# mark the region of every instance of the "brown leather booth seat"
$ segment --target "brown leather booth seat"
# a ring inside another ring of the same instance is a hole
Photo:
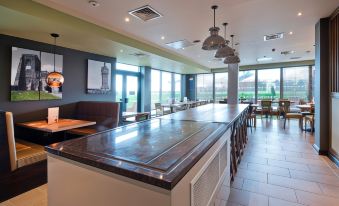
[[[119,122],[119,118],[120,104],[119,102],[106,102],[86,101],[82,101],[77,103],[75,111],[74,118],[77,119],[91,121],[95,121],[97,125],[69,130],[69,133],[80,135],[87,135],[107,130],[112,129],[118,126]]]

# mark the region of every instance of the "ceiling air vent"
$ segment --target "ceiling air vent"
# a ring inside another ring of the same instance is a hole
[[[140,52],[135,52],[137,53],[133,53],[129,54],[129,55],[137,57],[145,57],[150,55]]]
[[[151,7],[152,6],[147,5],[142,7],[141,7],[137,9],[130,11],[129,14],[135,17],[144,21],[147,21],[155,19],[162,17],[162,15]]]
[[[189,41],[185,39],[183,40],[176,41],[174,42],[166,43],[166,45],[175,49],[181,49],[194,45],[194,44]]]
[[[278,33],[274,34],[266,35],[264,37],[264,41],[276,40],[277,39],[282,39],[284,35],[282,34],[284,33]]]
[[[290,51],[282,51],[281,53],[282,55],[286,55],[295,53],[296,52],[292,50]]]

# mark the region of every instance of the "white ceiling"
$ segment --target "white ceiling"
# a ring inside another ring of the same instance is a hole
[[[165,43],[186,39],[190,41],[197,40],[203,41],[209,34],[208,30],[213,24],[211,5],[215,4],[219,6],[217,13],[217,25],[221,26],[222,22],[229,22],[228,34],[236,34],[236,42],[241,44],[236,48],[240,51],[241,65],[259,64],[256,59],[263,56],[272,57],[273,61],[267,63],[295,61],[289,58],[294,57],[302,57],[297,60],[309,60],[314,59],[314,28],[317,21],[321,18],[329,16],[339,4],[339,0],[215,0],[136,0],[96,0],[100,3],[100,7],[91,7],[87,0],[33,0],[47,6],[107,28],[152,45],[175,52],[209,68],[220,68],[225,67],[224,63],[213,60],[214,51],[203,51],[200,43],[182,50],[170,49]],[[152,21],[144,22],[129,15],[127,12],[145,5],[150,5],[164,16]],[[263,35],[284,32],[286,38],[279,40],[264,42]],[[293,50],[297,52],[286,56],[279,53],[286,50]],[[130,22],[125,22],[126,17],[130,17]],[[298,12],[302,12],[303,16],[297,16]],[[165,40],[161,40],[161,36],[165,36]],[[294,35],[288,35],[291,30]],[[272,52],[273,47],[276,51]]]

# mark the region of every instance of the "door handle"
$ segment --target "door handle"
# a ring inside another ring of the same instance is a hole
[[[128,102],[128,98],[125,98],[125,102],[127,105]]]

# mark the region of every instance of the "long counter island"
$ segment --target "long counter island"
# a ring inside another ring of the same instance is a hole
[[[137,123],[132,124],[103,132],[51,145],[45,148],[48,152],[48,206],[72,206],[76,205],[87,206],[183,206],[195,205],[200,206],[212,205],[219,189],[223,184],[229,187],[231,158],[230,151],[232,128],[240,118],[244,119],[247,113],[248,105],[242,104],[235,105],[217,104],[206,105]]]

